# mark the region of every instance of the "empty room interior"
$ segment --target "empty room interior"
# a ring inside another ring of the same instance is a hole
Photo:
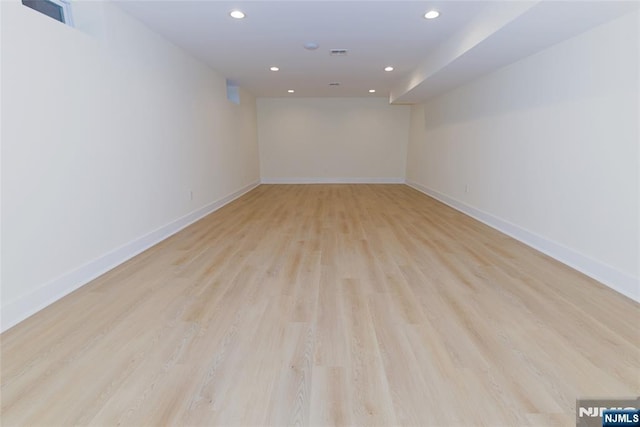
[[[5,0],[0,2],[1,162],[1,420],[3,426],[281,426],[539,426],[606,425],[601,407],[637,408],[640,391],[640,2],[628,1],[276,1]]]

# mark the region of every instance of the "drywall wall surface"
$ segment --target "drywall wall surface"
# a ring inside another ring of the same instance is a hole
[[[158,240],[259,181],[256,100],[243,91],[240,106],[227,101],[225,78],[153,32],[109,2],[83,2],[81,16],[90,16],[82,30],[64,25],[14,1],[2,1],[2,288],[3,328],[74,289],[83,282]]]
[[[636,12],[609,22],[412,108],[410,138],[407,161],[407,182],[504,229],[626,294],[638,298],[640,294],[638,287],[639,189],[639,18]]]
[[[261,173],[264,182],[403,182],[405,173],[406,151],[408,140],[410,106],[390,106],[385,98],[260,98],[257,102]]]

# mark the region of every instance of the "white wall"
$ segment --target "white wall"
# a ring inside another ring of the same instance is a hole
[[[261,175],[263,182],[400,182],[404,180],[410,108],[406,106],[391,106],[384,98],[264,98],[257,101]]]
[[[411,135],[408,151],[407,180],[419,188],[517,237],[630,296],[639,299],[639,163],[639,17],[637,12],[593,29],[413,108],[411,114]]]
[[[227,102],[225,79],[109,3],[84,1],[84,8],[95,7],[90,15],[101,25],[93,35],[61,24],[14,1],[2,1],[2,282],[1,289],[3,330],[90,279],[214,209],[259,182],[259,174],[255,99],[243,91],[241,106]]]

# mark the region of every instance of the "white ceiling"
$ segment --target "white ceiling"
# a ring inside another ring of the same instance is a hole
[[[122,0],[117,2],[123,9],[156,31],[210,65],[214,69],[258,97],[306,96],[311,97],[386,96],[399,103],[417,102],[537,51],[637,8],[637,1],[501,1],[306,1],[192,1]],[[434,20],[424,20],[423,14],[430,9],[440,10],[441,16]],[[232,9],[241,9],[247,16],[242,20],[231,19],[228,14]],[[329,56],[329,49],[349,49],[346,57]],[[304,50],[305,42],[316,42],[321,46],[315,51]],[[396,68],[390,73],[383,70],[388,64]],[[269,71],[270,66],[279,66],[280,72]],[[332,82],[342,83],[337,87],[329,87]],[[287,89],[295,89],[295,95],[288,94]],[[369,94],[368,89],[377,89],[375,94]]]

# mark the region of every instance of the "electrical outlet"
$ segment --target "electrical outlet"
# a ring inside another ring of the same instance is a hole
[[[465,184],[465,193],[469,193],[469,185],[467,184]]]
[[[193,190],[189,190],[189,200],[192,201],[193,199]]]

